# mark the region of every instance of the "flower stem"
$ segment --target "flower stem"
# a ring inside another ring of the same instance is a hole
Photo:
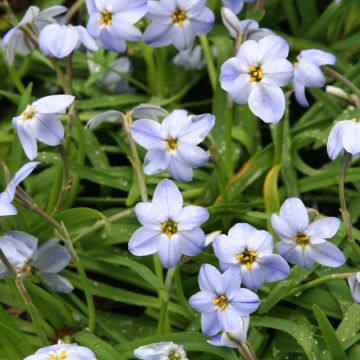
[[[215,90],[217,86],[217,71],[215,66],[208,39],[206,35],[200,35],[200,40],[204,55],[206,62],[210,80],[213,91],[215,91]]]
[[[346,279],[351,276],[355,275],[355,271],[354,273],[344,273],[332,274],[324,276],[299,286],[295,288],[289,292],[288,296],[292,296],[319,285],[326,283],[326,282],[335,280]]]
[[[325,72],[330,76],[336,80],[342,83],[352,91],[358,98],[357,105],[360,106],[360,89],[352,82],[344,76],[343,75],[328,67],[325,67]]]
[[[69,175],[69,170],[67,153],[63,144],[59,144],[58,148],[62,162],[63,168],[63,187],[58,196],[57,202],[55,206],[55,212],[58,212],[62,207],[67,195],[71,188],[71,179]]]
[[[23,206],[31,210],[37,215],[46,221],[54,227],[55,231],[59,237],[64,243],[69,252],[73,259],[79,276],[83,285],[86,301],[87,303],[89,320],[88,321],[88,329],[90,332],[94,332],[96,323],[95,314],[95,308],[93,299],[88,279],[85,271],[74,248],[73,243],[69,236],[63,223],[59,223],[53,218],[38,206],[32,198],[24,191],[19,187],[17,187],[16,192],[16,200]]]
[[[261,10],[265,8],[267,0],[257,0],[256,4],[255,5],[254,10]]]
[[[351,154],[345,151],[342,162],[340,171],[339,182],[339,191],[340,211],[341,211],[346,230],[347,238],[348,241],[355,253],[359,255],[360,253],[359,248],[355,241],[352,231],[352,225],[349,211],[348,211],[346,203],[345,190],[345,177],[347,168],[351,160],[352,156]]]
[[[181,277],[181,263],[180,263],[176,265],[174,277],[175,283],[176,288],[177,298],[180,304],[181,304],[184,311],[188,316],[191,320],[193,317],[193,312],[191,308],[188,303],[188,301],[184,294],[183,289]]]
[[[73,3],[73,4],[68,11],[66,15],[66,22],[69,23],[78,11],[83,5],[85,1],[86,0],[77,0],[77,1]]]
[[[250,344],[246,342],[242,342],[237,339],[233,336],[231,332],[227,332],[226,334],[229,339],[236,344],[237,344],[239,351],[241,355],[244,360],[257,360],[256,356],[252,349],[251,348]]]
[[[30,315],[33,324],[37,334],[39,338],[44,346],[48,345],[48,341],[45,334],[44,330],[42,329],[41,322],[39,318],[39,315],[36,308],[32,302],[30,297],[25,287],[21,278],[21,274],[17,273],[17,272],[14,268],[9,261],[1,248],[0,249],[0,259],[1,261],[14,278],[16,286],[20,294],[24,301],[27,310]]]

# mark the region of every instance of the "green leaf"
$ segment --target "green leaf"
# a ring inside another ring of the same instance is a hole
[[[314,304],[313,309],[317,321],[319,325],[329,352],[332,359],[341,360],[347,360],[347,357],[337,336],[332,326],[328,320],[326,316],[319,306],[315,305]]]

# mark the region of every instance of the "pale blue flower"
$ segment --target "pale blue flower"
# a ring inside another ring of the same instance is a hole
[[[9,63],[13,63],[16,51],[25,55],[30,53],[35,47],[34,43],[26,36],[22,29],[22,27],[28,24],[33,24],[37,31],[40,31],[47,25],[56,23],[55,17],[65,12],[67,8],[63,6],[52,6],[42,11],[36,6],[30,6],[21,21],[13,28],[7,32],[2,40],[2,47],[7,49],[7,59]]]
[[[142,256],[157,253],[161,262],[165,268],[172,268],[177,264],[183,254],[189,256],[196,256],[202,251],[205,245],[205,233],[200,229],[200,225],[206,222],[209,216],[207,210],[201,207],[191,205],[183,207],[183,199],[179,190],[172,181],[165,179],[159,183],[155,190],[152,201],[148,203],[143,202],[136,205],[135,212],[139,222],[143,225],[140,229],[136,230],[129,242],[128,248],[131,253],[136,256]]]
[[[108,91],[116,93],[129,93],[133,91],[133,90],[129,85],[128,81],[123,77],[121,77],[118,73],[108,70],[100,80],[100,84],[104,86]],[[128,75],[131,75],[132,69],[131,60],[127,57],[121,57],[111,62],[110,68],[115,70],[120,73]]]
[[[348,283],[350,288],[351,294],[353,299],[356,304],[360,305],[360,272],[357,272],[355,275],[348,278]]]
[[[243,286],[253,290],[261,288],[264,282],[273,282],[281,280],[288,276],[290,269],[286,261],[279,255],[273,253],[273,239],[270,233],[266,231],[259,231],[251,225],[244,223],[238,223],[229,230],[228,235],[220,235],[215,238],[213,245],[215,254],[220,261],[221,269],[224,270],[232,266],[236,266],[240,269]]]
[[[200,269],[198,281],[201,291],[194,295],[189,299],[189,303],[192,308],[201,313],[201,323],[202,331],[205,336],[213,336],[222,331],[242,331],[243,327],[241,317],[249,314],[253,312],[259,307],[260,301],[258,296],[250,290],[240,288],[241,282],[241,275],[239,269],[235,267],[231,267],[222,274],[213,266],[205,263]]]
[[[178,345],[172,342],[160,342],[158,343],[151,344],[144,346],[142,346],[134,350],[134,355],[137,359],[146,360],[188,360],[188,358],[183,345]]]
[[[82,26],[51,24],[42,29],[39,35],[39,47],[41,52],[46,56],[58,58],[63,58],[68,56],[82,44],[90,50],[94,51],[99,50],[95,40],[91,37],[86,29]]]
[[[251,40],[245,41],[240,47],[236,56],[226,61],[221,67],[220,82],[223,89],[228,92],[230,96],[235,103],[242,104],[248,103],[251,111],[257,116],[267,123],[276,123],[283,117],[285,109],[285,95],[280,87],[285,85],[291,81],[293,77],[293,65],[286,58],[289,52],[289,47],[286,41],[280,37],[274,35],[263,38],[258,42]]]
[[[199,70],[203,69],[206,63],[202,52],[202,46],[198,45],[191,48],[181,51],[175,56],[173,60],[174,64],[180,67],[191,70]]]
[[[301,51],[297,57],[294,66],[294,72],[293,85],[295,93],[295,96],[299,104],[305,107],[310,106],[305,95],[305,87],[320,88],[324,86],[326,82],[325,77],[321,70],[321,66],[329,64],[333,66],[336,62],[336,57],[329,53],[321,50],[311,49]]]
[[[14,177],[11,180],[4,191],[0,195],[0,216],[8,216],[17,214],[17,210],[15,206],[11,204],[15,196],[16,188],[24,179],[30,175],[39,163],[40,162],[29,162],[24,165],[16,172]]]
[[[240,330],[228,332],[222,332],[216,335],[210,340],[206,341],[215,346],[234,348],[239,348],[239,343],[246,343],[247,338],[247,334],[250,322],[250,316],[242,316],[239,318],[240,326]]]
[[[330,267],[339,267],[345,263],[345,257],[338,247],[326,240],[336,235],[340,225],[339,219],[332,217],[322,218],[311,223],[309,221],[309,216],[306,208],[301,200],[296,198],[288,198],[282,205],[280,211],[280,216],[273,214],[271,218],[271,223],[274,230],[281,239],[281,242],[276,243],[277,252],[282,256],[290,263],[298,265],[301,268],[308,268],[317,263]]]
[[[330,132],[327,144],[327,149],[328,155],[331,160],[335,160],[339,155],[346,151],[354,156],[358,156],[360,153],[360,119],[353,119],[351,120],[346,120],[337,122]]]
[[[79,360],[96,360],[96,356],[91,350],[87,348],[82,346],[78,346],[77,344],[69,344],[61,343],[59,344],[45,347],[40,349],[33,355],[27,357],[23,360],[64,360],[68,359]]]
[[[161,124],[156,121],[148,119],[141,119],[134,122],[131,126],[131,132],[132,136],[137,143],[147,149],[148,151],[144,161],[144,173],[148,175],[152,175],[165,170],[177,181],[191,181],[193,176],[193,169],[204,165],[209,159],[208,153],[198,146],[205,138],[215,123],[215,118],[212,114],[194,115],[188,116],[186,110],[176,110],[166,116]]]
[[[44,97],[27,106],[23,113],[20,116],[13,118],[13,125],[16,130],[25,153],[30,160],[33,160],[37,154],[37,140],[50,146],[55,146],[62,143],[64,136],[64,129],[57,115],[65,112],[67,107],[71,105],[75,99],[74,96],[68,95],[54,95]]]
[[[0,239],[0,247],[11,264],[13,266],[19,277],[26,278],[31,275],[38,276],[44,285],[57,292],[62,292],[66,293],[71,292],[73,288],[70,282],[62,276],[56,275],[68,265],[70,259],[70,255],[67,249],[63,246],[57,244],[55,240],[51,240],[38,248],[38,239],[28,234],[17,231],[8,231]],[[0,263],[0,278],[10,277],[11,275],[4,265]]]
[[[262,38],[266,36],[275,35],[271,30],[264,28],[259,28],[259,25],[257,21],[249,19],[243,20],[239,20],[237,16],[229,9],[225,7],[221,9],[221,14],[222,20],[225,26],[228,30],[231,37],[237,40],[240,39],[242,43],[244,40],[253,40],[258,41]]]
[[[149,9],[146,16],[151,22],[144,33],[144,41],[152,47],[157,47],[166,46],[172,44],[180,51],[188,49],[192,47],[196,36],[202,35],[207,33],[212,29],[215,17],[213,13],[209,8],[205,7],[207,1],[203,0],[162,0],[158,1],[148,1]]]
[[[236,14],[237,14],[242,10],[245,3],[250,3],[256,1],[254,0],[222,0],[223,3],[225,7],[231,10]]]
[[[148,7],[146,0],[133,0],[129,1],[109,0],[87,0],[86,2],[88,11],[90,16],[88,21],[87,28],[91,36],[97,39],[105,49],[117,52],[124,52],[126,47],[125,41],[140,41],[142,38],[142,33],[133,25],[144,16],[147,11]]]

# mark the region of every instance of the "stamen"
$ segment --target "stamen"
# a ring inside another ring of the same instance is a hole
[[[169,152],[173,150],[176,150],[177,148],[177,139],[171,138],[173,137],[168,136],[166,140],[167,142],[166,147],[166,151]]]
[[[111,25],[112,23],[112,13],[107,10],[105,10],[101,12],[100,25]]]
[[[173,221],[170,220],[165,222],[161,225],[161,231],[167,235],[170,240],[171,236],[177,233],[177,224]]]
[[[224,311],[229,304],[229,301],[225,295],[221,295],[213,301],[213,305],[217,305],[220,309],[220,310]]]
[[[309,238],[307,235],[302,233],[303,234],[299,234],[293,237],[292,240],[294,240],[297,244],[301,245],[303,249],[308,245],[310,239]]]
[[[173,13],[172,18],[173,22],[178,24],[181,28],[183,25],[183,24],[187,17],[186,16],[186,12],[179,8]]]
[[[263,73],[261,69],[261,67],[257,66],[249,66],[249,68],[248,68],[250,72],[251,77],[249,81],[252,82],[257,82],[261,81],[263,77]]]
[[[249,270],[251,269],[252,265],[253,262],[256,261],[257,252],[252,252],[248,250],[245,250],[244,252],[236,256],[236,259],[240,261],[241,263],[246,265]]]
[[[64,360],[68,359],[68,358],[67,354],[65,350],[62,350],[58,356],[55,352],[50,352],[49,354],[50,360]]]
[[[168,353],[168,359],[171,360],[181,360],[181,356],[178,352],[174,351],[172,351]]]
[[[34,117],[36,113],[35,108],[33,106],[29,106],[23,113],[23,119],[25,120],[29,120],[33,118],[34,118]]]

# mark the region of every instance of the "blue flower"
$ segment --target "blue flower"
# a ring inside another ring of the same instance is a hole
[[[165,170],[177,181],[191,181],[193,176],[193,169],[203,165],[209,160],[209,156],[207,152],[202,149],[197,145],[202,142],[215,123],[215,118],[212,114],[196,115],[189,116],[185,110],[176,110],[162,120],[164,121],[160,125],[157,121],[146,119],[141,119],[134,122],[131,126],[131,132],[132,136],[137,143],[147,149],[148,151],[144,161],[144,170],[145,174],[150,175],[158,173]]]
[[[39,35],[39,47],[41,52],[46,56],[61,58],[67,57],[82,44],[87,48],[93,51],[99,50],[95,40],[89,35],[87,30],[82,26],[51,24],[42,29]]]
[[[257,21],[249,19],[243,20],[240,21],[236,15],[229,9],[225,7],[221,9],[221,14],[222,20],[225,26],[228,30],[231,37],[237,40],[240,39],[242,43],[243,41],[248,39],[258,41],[265,36],[274,35],[272,31],[268,29],[264,28],[259,28],[259,25]]]
[[[174,360],[172,359],[181,360],[188,360],[185,350],[183,345],[178,345],[172,342],[158,342],[160,343],[149,344],[151,345],[142,346],[134,350],[134,355],[137,359],[146,360],[152,360],[156,359],[167,360]]]
[[[205,263],[200,269],[199,276],[199,284],[201,291],[194,295],[189,299],[189,303],[192,308],[201,313],[201,323],[202,331],[205,336],[211,336],[215,335],[221,331],[242,331],[242,326],[241,317],[249,314],[253,312],[259,307],[260,301],[257,295],[250,290],[240,288],[241,282],[241,277],[239,269],[235,267],[231,267],[222,274],[213,266]]]
[[[22,29],[22,27],[28,24],[33,24],[36,30],[39,31],[47,25],[56,23],[55,17],[65,12],[67,8],[63,6],[52,6],[40,12],[40,9],[36,6],[30,6],[26,12],[22,20],[13,28],[6,33],[2,41],[2,47],[7,49],[7,59],[9,63],[13,63],[16,51],[25,55],[30,53],[35,48],[35,44],[31,42]]]
[[[238,348],[240,343],[246,343],[247,338],[247,334],[250,322],[250,316],[242,316],[239,318],[240,326],[240,330],[228,332],[221,332],[213,337],[209,340],[207,342],[215,346],[234,348]]]
[[[208,212],[204,208],[192,205],[183,207],[183,199],[179,190],[172,181],[165,179],[159,183],[155,190],[153,198],[151,203],[138,203],[135,208],[135,212],[139,221],[143,226],[134,233],[130,239],[128,247],[130,252],[136,256],[142,256],[157,253],[161,262],[165,268],[171,268],[175,266],[183,254],[189,256],[194,256],[200,253],[203,249],[205,245],[205,233],[200,229],[200,225],[207,221],[209,216]]]
[[[305,95],[305,87],[319,88],[324,86],[326,81],[324,76],[321,70],[321,66],[328,64],[333,65],[336,63],[336,57],[329,53],[319,50],[312,49],[301,51],[297,57],[294,66],[294,72],[293,85],[295,93],[295,96],[299,104],[305,107],[310,106]]]
[[[64,129],[60,121],[57,116],[57,114],[65,112],[66,108],[72,104],[75,98],[70,95],[54,95],[50,96],[44,97],[27,106],[25,110],[20,116],[13,118],[13,125],[16,130],[26,155],[32,161],[37,155],[37,140],[50,146],[55,146],[62,143],[64,136]]]
[[[254,0],[222,0],[223,3],[225,7],[231,10],[236,14],[237,14],[243,9],[244,3],[250,3],[256,1]]]
[[[38,239],[25,233],[17,231],[11,231],[4,234],[0,239],[0,247],[17,273],[19,277],[26,278],[32,275],[39,277],[42,283],[54,291],[68,293],[74,289],[68,280],[56,274],[67,266],[70,260],[70,255],[67,249],[63,246],[57,244],[55,240],[50,240],[38,249]],[[0,278],[10,277],[11,275],[3,264],[0,264]]]
[[[360,272],[357,272],[355,275],[348,278],[348,283],[350,288],[351,294],[353,299],[356,304],[360,305]]]
[[[67,344],[61,343],[59,344],[45,347],[40,349],[33,355],[27,357],[23,360],[47,360],[68,359],[89,360],[96,360],[96,356],[92,351],[87,348],[82,346],[78,346],[77,344]]]
[[[0,195],[0,216],[8,216],[17,214],[17,209],[11,203],[15,196],[16,188],[26,177],[30,175],[39,163],[40,162],[29,162],[24,165],[16,172],[14,177],[11,180],[4,191]]]
[[[175,56],[173,60],[174,64],[187,70],[200,70],[204,68],[205,64],[206,63],[203,55],[201,46],[199,45],[198,45],[191,48],[181,51]]]
[[[351,120],[346,120],[337,122],[330,132],[327,144],[327,149],[328,155],[331,160],[335,160],[339,155],[346,151],[354,156],[360,155],[360,119],[353,119]]]
[[[228,92],[230,96],[235,103],[242,104],[248,103],[251,111],[257,116],[267,123],[276,123],[283,117],[285,109],[285,97],[283,92],[280,87],[285,85],[291,81],[293,77],[293,66],[286,58],[289,52],[289,48],[287,42],[278,36],[267,36],[258,42],[251,40],[245,41],[240,47],[236,56],[226,61],[221,67],[220,82],[223,89]]]
[[[88,21],[87,28],[91,36],[97,39],[105,49],[117,52],[124,52],[126,47],[125,41],[137,41],[141,40],[142,36],[141,32],[133,25],[143,17],[147,11],[148,7],[146,0],[119,1],[117,0],[87,0],[86,2],[88,11],[90,16]]]
[[[239,267],[243,285],[251,290],[255,290],[261,288],[264,282],[271,282],[278,281],[287,277],[290,270],[289,266],[285,260],[279,255],[273,253],[273,239],[270,233],[266,231],[259,231],[250,225],[245,223],[240,223],[233,226],[229,231],[228,235],[220,235],[216,237],[213,244],[215,254],[219,259],[222,270],[234,266]]]
[[[325,240],[333,237],[337,232],[341,222],[335,217],[322,218],[310,224],[307,210],[301,200],[296,198],[288,198],[282,205],[280,211],[280,216],[273,214],[271,218],[271,223],[274,230],[281,239],[281,242],[276,243],[277,252],[289,262],[297,265],[301,268],[308,268],[317,263],[330,267],[338,267],[344,264],[345,258],[342,252],[333,244]]]
[[[209,8],[205,7],[205,0],[161,0],[159,1],[149,1],[149,8],[146,17],[153,22],[149,25],[144,33],[144,41],[152,47],[157,47],[166,46],[172,44],[180,51],[188,49],[192,47],[196,36],[206,34],[212,29],[214,22],[214,14]]]

